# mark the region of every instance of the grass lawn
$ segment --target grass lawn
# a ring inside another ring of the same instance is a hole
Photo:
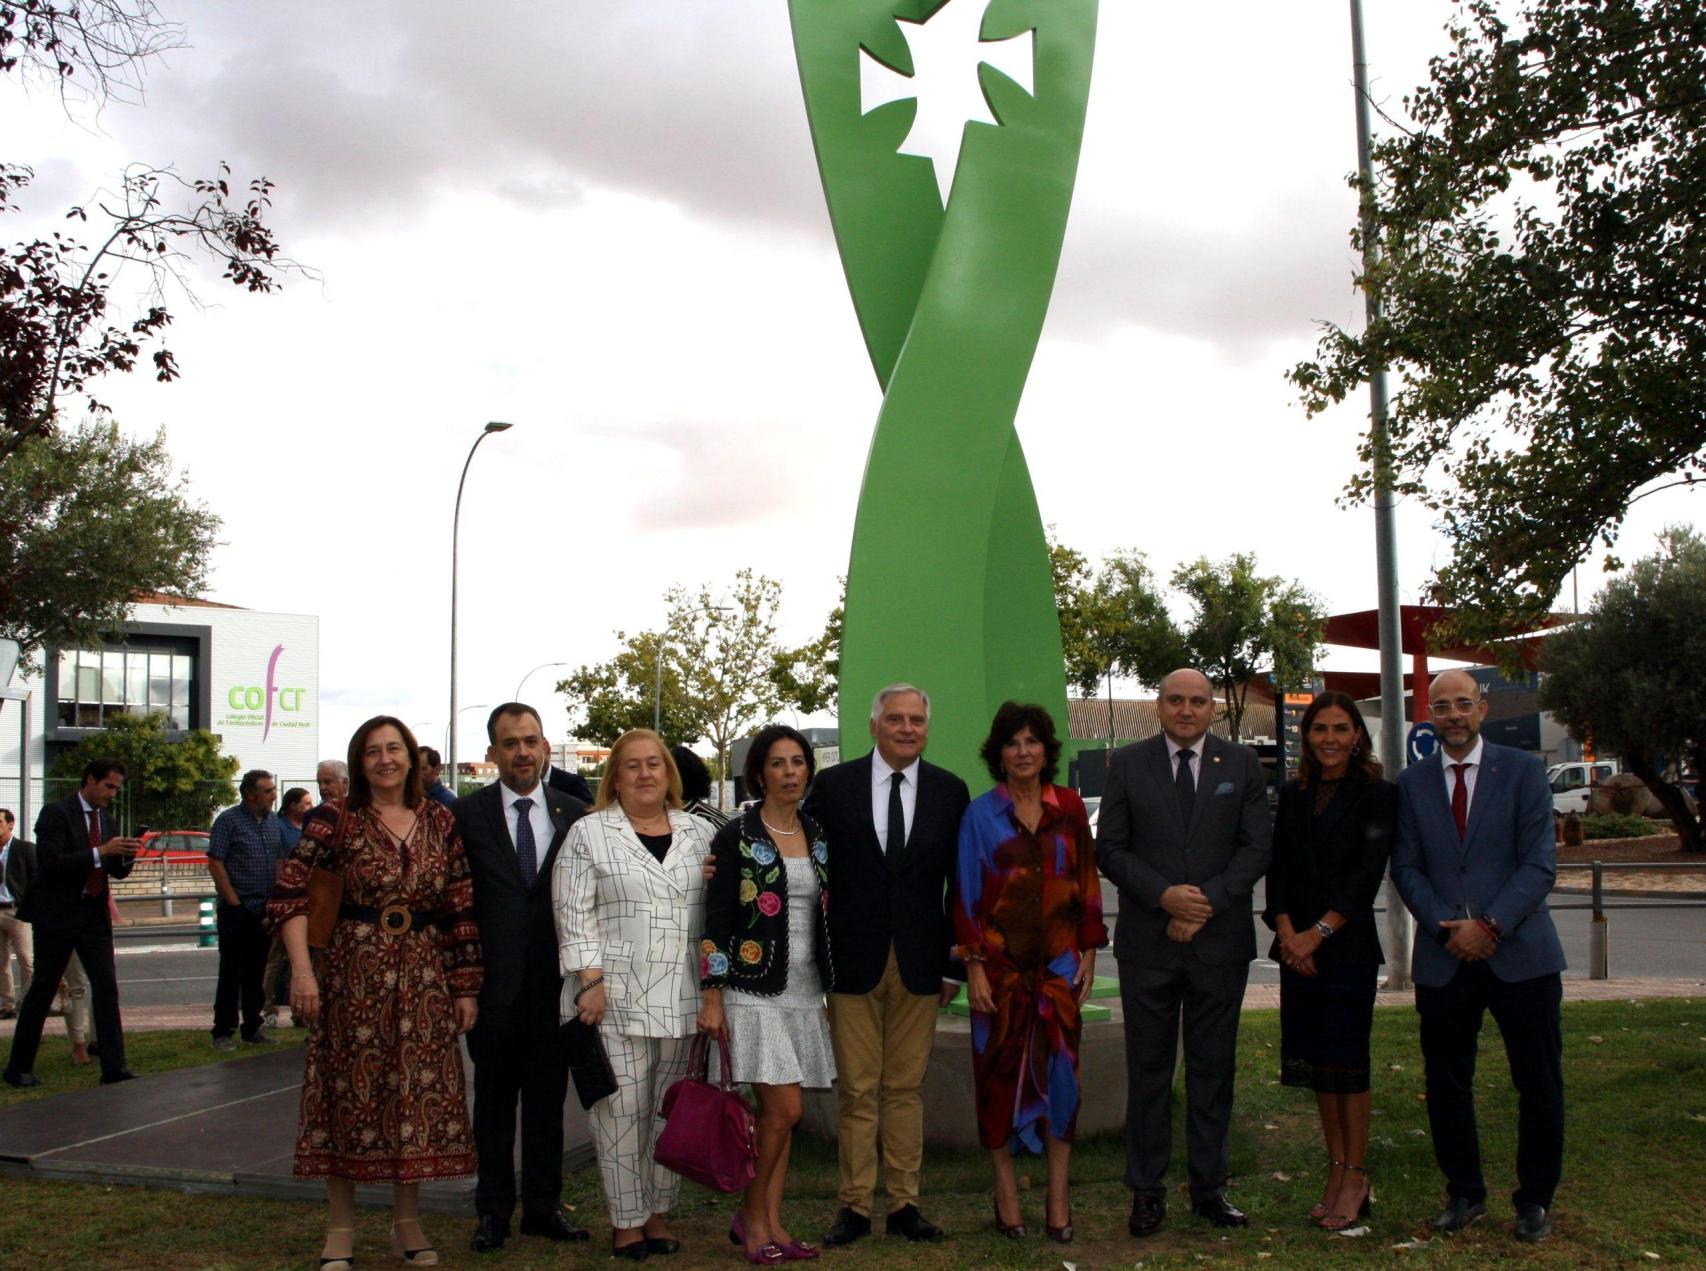
[[[127,1032],[124,1039],[126,1063],[138,1076],[217,1062],[235,1062],[270,1051],[276,1048],[239,1045],[236,1051],[223,1054],[212,1049],[210,1035],[205,1029]],[[99,1060],[82,1067],[72,1066],[68,1041],[62,1036],[44,1036],[33,1071],[42,1084],[22,1091],[0,1082],[0,1109],[69,1091],[97,1086],[100,1076]],[[272,1033],[282,1045],[301,1045],[307,1032],[286,1027]],[[0,1266],[5,1263],[5,1244],[0,1241]],[[10,1047],[10,1038],[0,1040],[0,1047]]]
[[[1357,1265],[1611,1267],[1657,1265],[1706,1267],[1706,1232],[1699,1213],[1706,1171],[1706,1000],[1674,999],[1634,1003],[1575,1003],[1564,1006],[1569,1124],[1564,1182],[1555,1206],[1556,1235],[1538,1247],[1519,1246],[1503,1229],[1513,1185],[1514,1101],[1494,1025],[1483,1031],[1480,1114],[1491,1196],[1489,1217],[1466,1233],[1400,1252],[1392,1246],[1419,1236],[1443,1192],[1427,1138],[1415,1014],[1407,1008],[1383,1009],[1375,1021],[1375,1123],[1369,1159],[1377,1198],[1368,1236],[1329,1237],[1301,1218],[1318,1194],[1323,1163],[1312,1099],[1276,1084],[1277,1014],[1251,1012],[1244,1020],[1238,1100],[1232,1138],[1232,1199],[1252,1214],[1252,1228],[1225,1237],[1189,1216],[1185,1194],[1175,1193],[1163,1233],[1139,1244],[1124,1233],[1130,1195],[1122,1185],[1123,1157],[1117,1141],[1081,1143],[1073,1161],[1078,1242],[1064,1249],[1041,1238],[1040,1162],[1030,1167],[1040,1192],[1025,1199],[1029,1238],[1009,1243],[990,1229],[988,1165],[980,1153],[931,1151],[925,1169],[925,1211],[952,1233],[941,1246],[913,1246],[877,1236],[822,1260],[830,1268],[920,1267],[1153,1268]],[[318,1205],[226,1199],[169,1192],[6,1180],[0,1214],[0,1264],[8,1268],[283,1268],[315,1266],[324,1212]],[[608,1232],[593,1170],[570,1177],[564,1199],[595,1233],[594,1243],[567,1254],[534,1239],[513,1239],[502,1253],[478,1258],[465,1249],[472,1221],[427,1218],[446,1266],[521,1268],[607,1265]],[[741,1266],[725,1237],[731,1200],[688,1186],[675,1226],[686,1248],[660,1265],[669,1269]],[[815,1239],[834,1214],[836,1173],[833,1145],[801,1139],[790,1184],[794,1234]],[[362,1213],[357,1238],[358,1266],[391,1265],[384,1214]],[[1175,1158],[1182,1178],[1182,1131],[1175,1130]],[[1123,1098],[1123,1091],[1095,1090],[1089,1098]]]

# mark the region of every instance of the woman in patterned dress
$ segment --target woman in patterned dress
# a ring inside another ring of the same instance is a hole
[[[1047,1170],[1046,1232],[1061,1244],[1073,1239],[1067,1172],[1080,1098],[1077,1070],[1082,1006],[1093,986],[1095,951],[1107,943],[1092,838],[1083,801],[1075,791],[1052,784],[1061,750],[1052,719],[1042,707],[1006,702],[1000,707],[980,753],[997,785],[970,804],[961,823],[955,921],[972,1013],[973,1062],[980,1140],[990,1153],[995,1179],[994,1209],[997,1228],[1013,1239],[1025,1234],[1011,1157],[1020,1147],[1045,1154]]]
[[[827,918],[828,849],[816,824],[799,809],[816,769],[809,742],[800,732],[785,725],[769,725],[752,738],[744,771],[747,788],[762,799],[717,834],[711,850],[725,865],[708,886],[700,978],[707,1019],[714,1029],[728,1025],[733,1081],[753,1086],[758,1106],[758,1156],[755,1173],[729,1235],[744,1246],[748,1261],[758,1265],[818,1257],[815,1246],[793,1238],[782,1223],[781,1212],[793,1128],[802,1116],[801,1087],[829,1088],[836,1075],[823,995],[831,980]]]
[[[349,746],[350,794],[314,809],[294,852],[284,864],[267,913],[287,947],[292,969],[291,1006],[309,1025],[294,1174],[326,1178],[330,1210],[322,1271],[348,1271],[353,1261],[354,1187],[359,1181],[393,1183],[392,1249],[414,1265],[436,1265],[437,1257],[421,1231],[417,1195],[421,1180],[472,1175],[475,1164],[458,1036],[472,1028],[483,972],[469,873],[451,812],[423,796],[418,744],[402,721],[384,715],[365,722]],[[307,944],[308,879],[314,867],[335,871],[344,882],[340,915],[317,969]]]

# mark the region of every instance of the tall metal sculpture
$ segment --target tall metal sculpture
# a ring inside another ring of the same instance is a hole
[[[840,684],[840,723],[844,756],[867,748],[870,698],[885,683],[907,679],[928,688],[936,701],[930,757],[984,786],[976,750],[996,706],[1006,697],[1042,702],[1066,733],[1065,674],[1045,535],[1014,421],[1052,292],[1073,190],[1089,89],[1097,0],[789,0],[793,32],[811,130],[836,239],[865,341],[884,396],[866,466],[849,566]],[[983,5],[979,41],[1031,43],[1031,88],[982,61],[976,74],[994,123],[968,122],[945,209],[930,159],[903,152],[920,108],[916,96],[861,113],[862,64],[868,58],[905,77],[916,73],[905,25],[918,29],[948,7]]]

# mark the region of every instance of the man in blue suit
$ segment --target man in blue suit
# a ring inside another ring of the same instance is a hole
[[[1459,1231],[1486,1213],[1486,1196],[1473,1102],[1473,1080],[1482,1014],[1490,1010],[1504,1040],[1519,1106],[1515,1237],[1532,1243],[1551,1233],[1549,1211],[1561,1173],[1564,1127],[1560,1006],[1564,952],[1545,902],[1557,873],[1551,796],[1540,757],[1483,741],[1479,732],[1489,706],[1476,680],[1457,669],[1433,679],[1429,701],[1443,749],[1399,775],[1400,813],[1391,866],[1393,882],[1418,923],[1412,965],[1425,1066],[1428,1113],[1437,1162],[1447,1179],[1448,1203],[1431,1221],[1440,1233]]]

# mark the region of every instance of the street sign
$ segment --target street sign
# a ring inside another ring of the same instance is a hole
[[[1407,736],[1406,749],[1409,763],[1419,763],[1431,755],[1438,746],[1437,730],[1431,722],[1422,721],[1413,724]]]

